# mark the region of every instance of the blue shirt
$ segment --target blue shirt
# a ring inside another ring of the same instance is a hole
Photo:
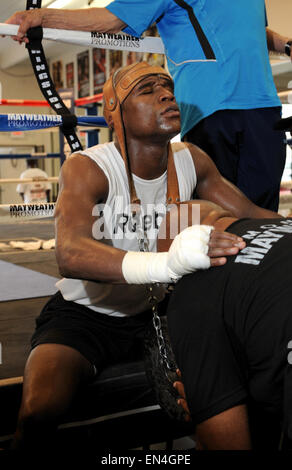
[[[281,106],[274,83],[269,60],[266,37],[266,13],[264,0],[188,0],[189,12],[177,4],[175,0],[114,0],[106,8],[128,25],[125,29],[126,32],[138,37],[152,24],[159,19],[157,27],[165,47],[169,72],[173,77],[175,85],[175,94],[181,113],[182,136],[203,118],[218,110],[227,109],[250,109],[277,106]],[[203,41],[198,38],[198,23],[209,52],[204,49]],[[193,25],[197,22],[196,29]],[[179,0],[185,5],[185,1]]]

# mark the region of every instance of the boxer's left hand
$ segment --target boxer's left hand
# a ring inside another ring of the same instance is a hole
[[[220,266],[225,264],[227,260],[226,256],[236,255],[241,249],[245,248],[246,244],[244,240],[240,237],[231,233],[214,229],[210,235],[210,239],[208,245],[209,246],[208,255],[210,258],[211,266]]]
[[[189,411],[188,405],[186,399],[184,387],[183,382],[181,380],[174,382],[173,385],[180,397],[177,401],[178,404],[184,409],[185,413],[185,421],[190,423],[191,419],[190,410]],[[176,372],[179,378],[181,379],[181,373],[179,369],[177,369]]]

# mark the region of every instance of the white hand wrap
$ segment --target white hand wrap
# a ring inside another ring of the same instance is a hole
[[[206,269],[210,267],[210,259],[207,255],[208,251],[208,244],[213,227],[202,225],[195,225],[185,229],[175,237],[168,252],[157,253],[147,252],[127,252],[122,263],[122,269],[123,275],[127,283],[132,284],[146,284],[158,282],[165,283],[176,282],[184,275],[195,271],[198,269]]]

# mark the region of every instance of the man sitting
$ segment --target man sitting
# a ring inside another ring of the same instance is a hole
[[[241,238],[226,232],[212,230],[211,226],[194,225],[187,237],[178,234],[176,246],[163,253],[156,253],[157,233],[166,205],[172,202],[190,200],[195,189],[200,198],[208,199],[231,211],[236,217],[278,217],[275,213],[255,206],[238,189],[221,177],[215,166],[205,153],[194,146],[182,143],[170,146],[170,141],[180,130],[180,117],[173,93],[173,81],[164,69],[143,62],[120,69],[104,85],[104,114],[110,127],[115,130],[116,142],[96,146],[71,156],[62,167],[60,179],[60,191],[56,206],[56,255],[60,271],[64,278],[56,284],[60,291],[47,303],[36,322],[36,329],[31,340],[32,350],[25,366],[22,402],[13,446],[18,449],[50,444],[50,439],[62,416],[69,406],[80,384],[90,380],[106,365],[137,354],[146,326],[151,319],[151,313],[146,285],[153,284],[153,293],[160,302],[165,296],[165,283],[170,283],[195,270],[224,265],[227,255],[237,254],[246,245]],[[234,419],[231,419],[229,430],[232,437]],[[236,423],[236,431],[240,431],[242,422]]]

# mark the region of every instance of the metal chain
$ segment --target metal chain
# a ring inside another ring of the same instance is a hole
[[[158,344],[160,360],[162,364],[170,371],[173,371],[173,367],[171,365],[167,354],[167,350],[163,333],[162,329],[161,320],[158,311],[158,302],[157,298],[153,293],[153,289],[152,285],[147,285],[146,288],[149,295],[148,299],[153,315],[153,324],[155,331]],[[132,215],[135,219],[136,225],[136,233],[138,242],[139,250],[142,252],[149,252],[149,241],[145,230],[141,223],[141,209],[140,204],[135,210]],[[168,378],[167,370],[165,372]]]
[[[159,317],[158,310],[158,304],[157,297],[153,295],[153,286],[147,286],[148,291],[150,295],[148,301],[150,304],[153,315],[153,320],[152,318],[154,328],[156,333],[156,336],[158,344],[160,360],[163,366],[164,364],[169,371],[174,370],[170,363],[167,353],[167,350],[163,334],[160,316]],[[166,373],[167,375],[167,370]]]

